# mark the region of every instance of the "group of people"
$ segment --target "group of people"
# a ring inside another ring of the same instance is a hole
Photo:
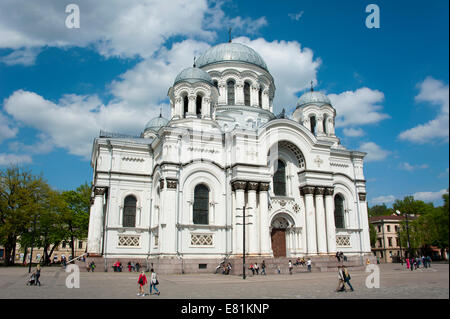
[[[232,267],[231,263],[229,261],[228,263],[222,262],[216,270],[216,274],[217,272],[217,270],[221,268],[222,270],[222,274],[227,275],[229,275],[231,271]]]
[[[339,263],[341,260],[341,259],[345,262],[347,262],[347,258],[342,251],[340,252],[336,252],[336,258]]]
[[[252,276],[253,275],[257,274],[258,276],[260,267],[259,267],[258,263],[251,263],[249,267],[249,268],[252,272]],[[263,259],[261,266],[261,275],[266,275],[266,265],[264,260]]]
[[[38,264],[35,271],[32,273],[27,283],[27,285],[31,286],[32,285],[37,285],[41,286],[40,280],[39,280],[41,272],[41,266]]]
[[[338,266],[338,286],[336,290],[338,292],[345,292],[346,290],[345,284],[347,284],[351,291],[355,291],[354,290],[350,282],[351,277],[349,273],[347,267],[346,269],[345,265],[342,265]]]
[[[149,293],[152,294],[153,289],[155,290],[155,294],[160,295],[160,292],[157,287],[156,287],[159,283],[156,272],[155,272],[153,268],[149,271],[151,271],[150,280],[149,285],[150,283]],[[144,286],[148,283],[147,278],[144,271],[142,270],[140,276],[139,274],[138,283],[139,291],[137,295],[140,296],[145,296]]]
[[[302,256],[301,260],[300,258],[297,258],[295,263],[293,265],[291,260],[290,259],[288,264],[289,272],[292,276],[293,270],[293,266],[302,266],[302,267],[306,265],[307,267],[308,272],[311,272],[311,268],[312,262],[310,258],[306,261],[305,260]],[[277,272],[280,273],[280,271]]]
[[[94,271],[96,267],[95,262],[92,260],[88,265],[87,267],[87,271],[90,272],[94,272]]]
[[[430,268],[431,266],[431,257],[429,256],[424,256],[420,257],[416,257],[406,258],[406,267],[412,271],[421,267],[422,266],[425,268]]]

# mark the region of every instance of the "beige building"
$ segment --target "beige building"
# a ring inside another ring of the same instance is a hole
[[[369,218],[369,222],[376,227],[377,238],[376,242],[372,249],[374,255],[379,258],[380,262],[399,262],[400,257],[405,257],[405,251],[407,251],[407,243],[400,242],[399,233],[401,221],[405,220],[403,216],[394,216],[378,216]]]
[[[72,251],[71,252],[70,242],[66,242],[62,242],[59,246],[55,248],[51,257],[51,261],[61,261],[61,257],[64,255],[68,261],[71,257]],[[75,257],[80,256],[86,252],[87,240],[82,240],[74,239],[74,251]],[[24,249],[18,243],[16,246],[15,263],[22,263],[24,258]],[[39,260],[44,256],[43,252],[43,248],[38,248],[34,247],[33,250],[33,260],[32,258],[33,264]],[[27,256],[26,258],[28,263],[30,259],[31,248],[28,248]]]

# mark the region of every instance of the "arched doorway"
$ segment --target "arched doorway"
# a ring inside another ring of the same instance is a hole
[[[286,230],[289,226],[289,223],[287,219],[281,216],[277,216],[279,217],[274,218],[271,224],[271,241],[273,253],[274,257],[286,257],[287,248],[286,245]]]

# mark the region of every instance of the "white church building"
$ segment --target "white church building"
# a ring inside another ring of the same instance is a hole
[[[291,258],[333,255],[339,250],[350,256],[369,256],[371,252],[363,161],[365,153],[346,149],[335,134],[335,122],[336,112],[327,96],[312,89],[300,97],[292,115],[274,114],[275,81],[262,57],[248,46],[230,41],[210,48],[195,61],[195,65],[181,71],[168,91],[171,110],[171,120],[159,116],[149,121],[140,136],[130,136],[103,132],[93,142],[91,164],[94,170],[87,252],[92,256],[100,256],[109,262],[117,260],[172,260],[172,264],[194,261],[215,264],[225,258],[240,260],[243,254],[244,242],[246,256],[263,259],[281,257]]]

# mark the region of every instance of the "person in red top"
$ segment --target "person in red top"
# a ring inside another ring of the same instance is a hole
[[[137,295],[140,296],[145,296],[145,294],[143,286],[147,283],[147,279],[145,274],[144,271],[142,271],[138,278],[139,292]]]

